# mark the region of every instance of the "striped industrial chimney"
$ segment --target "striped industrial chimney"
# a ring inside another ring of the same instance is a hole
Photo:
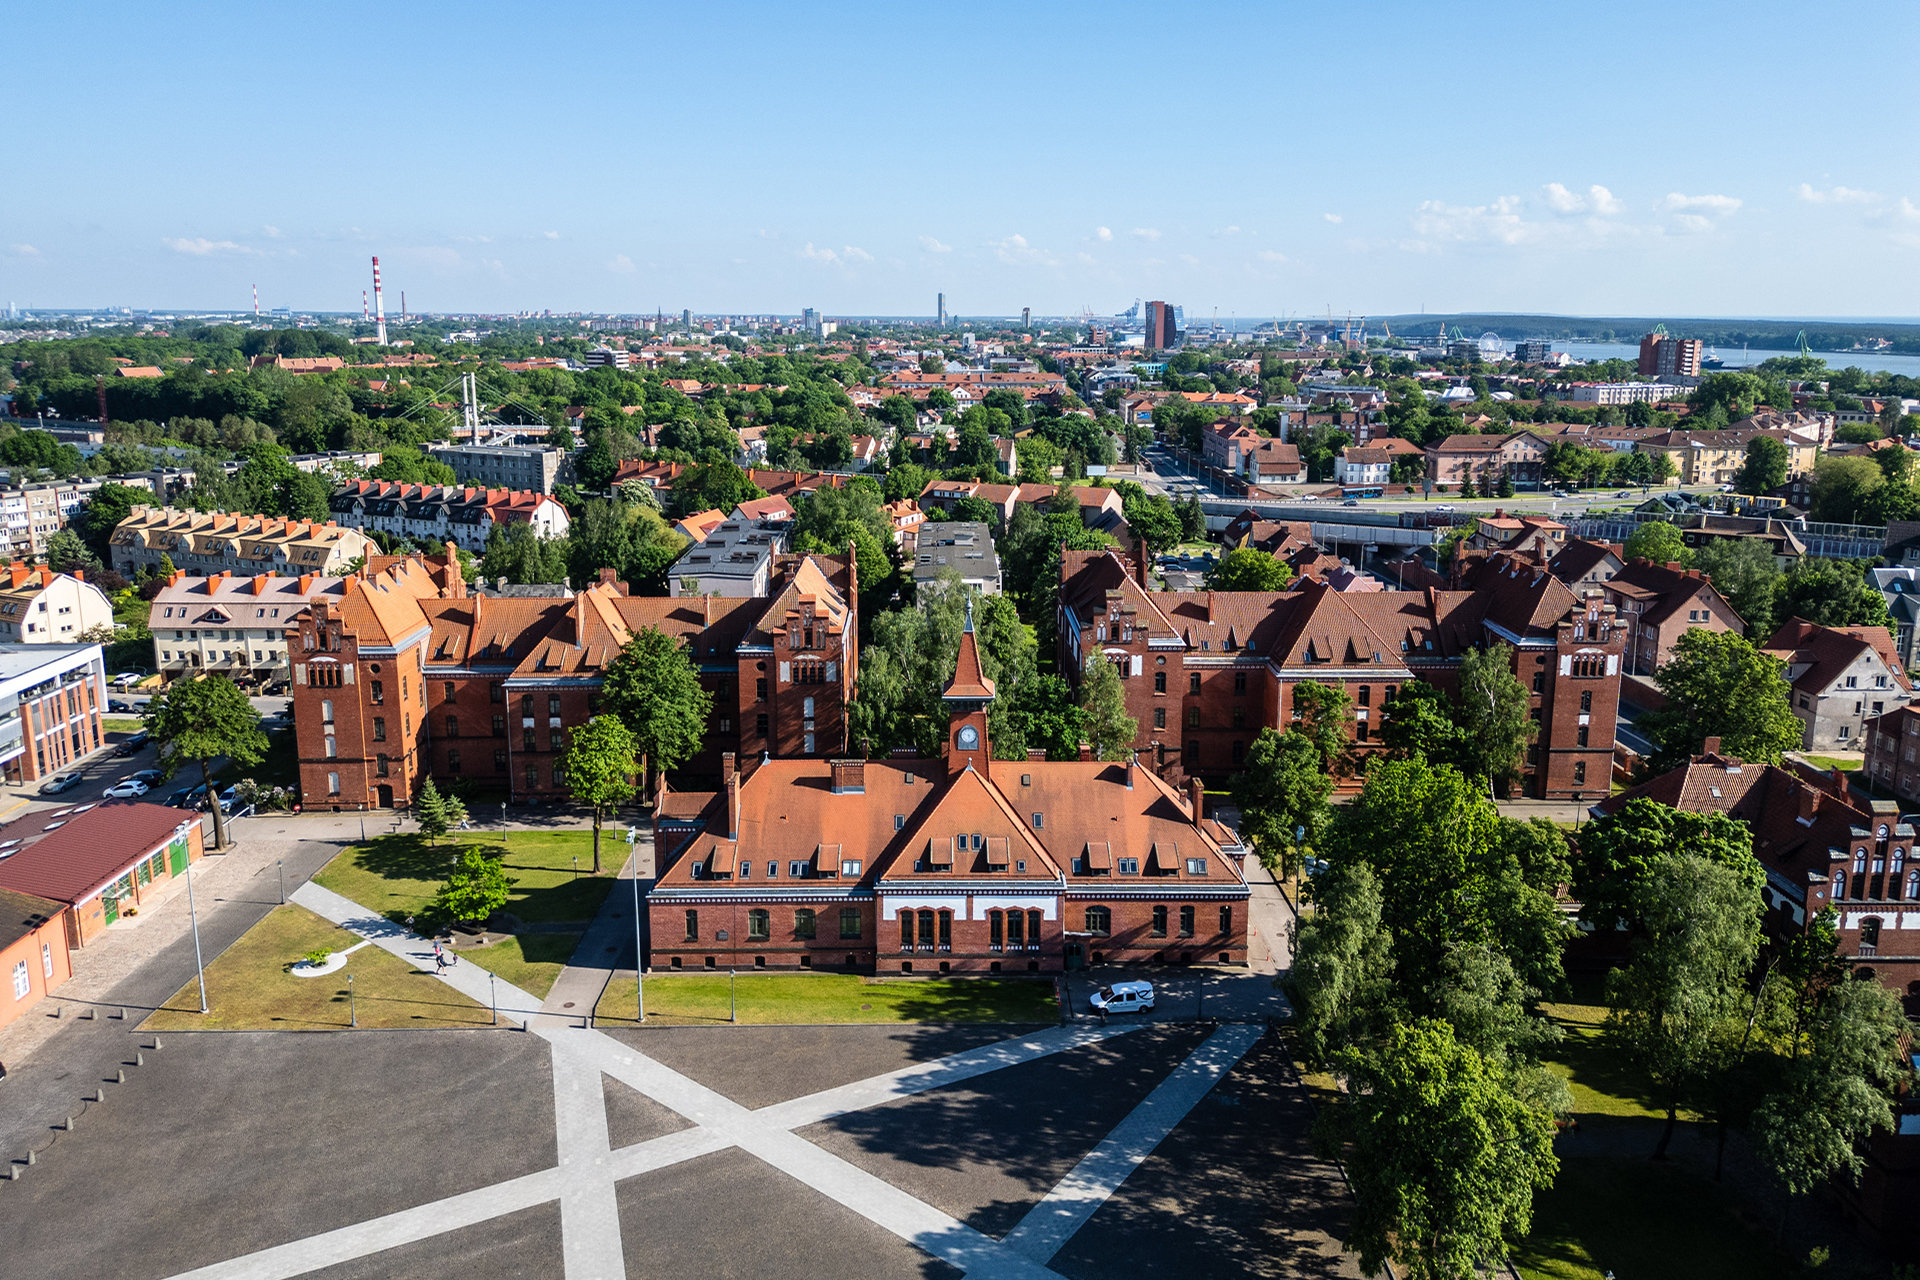
[[[375,338],[377,345],[386,346],[387,342],[379,258],[375,255],[372,259],[373,280],[374,315],[376,328]]]

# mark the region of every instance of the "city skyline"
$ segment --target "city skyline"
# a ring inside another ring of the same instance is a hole
[[[186,27],[128,6],[90,60],[115,95],[22,95],[15,104],[18,183],[0,234],[0,300],[28,308],[124,306],[246,311],[257,283],[263,307],[353,312],[381,255],[390,311],[463,312],[557,311],[924,315],[942,291],[954,315],[1112,315],[1136,298],[1181,301],[1192,317],[1492,311],[1577,315],[1896,316],[1909,311],[1920,250],[1920,171],[1886,141],[1910,135],[1920,111],[1899,92],[1898,53],[1920,29],[1909,10],[1823,10],[1821,41],[1806,40],[1784,6],[1699,5],[1682,15],[1648,5],[1530,22],[1527,10],[1491,7],[1466,31],[1410,6],[1375,11],[1364,28],[1337,15],[1221,6],[1170,28],[1151,7],[1024,9],[986,5],[963,27],[916,12],[735,7],[726,25],[697,14],[601,15],[592,28],[528,25],[519,11],[483,6],[396,14],[326,27],[232,9]],[[69,48],[86,37],[77,19],[57,9],[16,18],[20,47]],[[1845,82],[1849,127],[1756,85]],[[1198,78],[1190,70],[1225,56],[1244,74]],[[238,105],[246,83],[274,86],[272,97]],[[1569,65],[1584,92],[1561,105]],[[126,101],[157,106],[135,120]]]

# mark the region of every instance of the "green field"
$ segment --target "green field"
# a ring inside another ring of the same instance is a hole
[[[288,968],[311,950],[346,950],[362,940],[299,906],[290,904],[277,907],[205,968],[210,1013],[200,1014],[197,982],[190,980],[145,1022],[145,1030],[338,1030],[349,1026],[348,976],[353,977],[353,1004],[360,1028],[403,1028],[486,1025],[490,1013],[427,973],[373,945],[358,948],[338,972],[313,978],[293,977]]]
[[[1053,981],[1027,978],[927,979],[871,979],[849,974],[776,974],[746,973],[736,979],[738,1021],[743,1024],[852,1023],[950,1023],[959,1022],[1052,1023],[1059,1017]],[[703,973],[649,975],[646,982],[647,1022],[669,1024],[723,1024],[729,1022],[729,976]],[[634,1020],[636,1009],[635,981],[628,976],[613,979],[596,1008],[596,1017],[602,1021]]]
[[[623,842],[603,839],[604,872],[593,876],[591,832],[509,832],[475,837],[447,836],[434,845],[413,832],[386,836],[344,850],[314,877],[315,882],[395,921],[426,915],[443,880],[463,850],[476,847],[500,858],[508,876],[515,882],[505,909],[527,923],[588,922],[596,914],[628,852]]]
[[[1610,1272],[1618,1277],[1686,1277],[1690,1280],[1777,1280],[1796,1270],[1772,1251],[1764,1237],[1737,1222],[1723,1194],[1704,1178],[1639,1158],[1582,1158],[1563,1159],[1554,1188],[1534,1200],[1534,1231],[1513,1258],[1525,1280],[1602,1280]]]
[[[460,950],[460,957],[496,974],[503,980],[543,1000],[577,948],[581,934],[576,932],[517,935],[483,947]]]

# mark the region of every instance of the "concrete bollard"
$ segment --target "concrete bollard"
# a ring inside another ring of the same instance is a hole
[[[96,1103],[103,1103],[105,1099],[105,1093],[104,1088],[96,1088],[94,1092],[94,1097],[90,1100]]]
[[[144,1056],[142,1052],[137,1051],[134,1062],[135,1067],[139,1067],[144,1065]]]
[[[7,1176],[8,1180],[13,1181],[18,1180],[21,1173],[20,1165],[10,1165],[8,1169]]]
[[[64,1129],[65,1127],[65,1131],[72,1132],[75,1126],[75,1117],[71,1114],[66,1117]]]
[[[116,1070],[116,1084],[126,1084],[126,1076],[124,1067]]]
[[[157,1051],[161,1046],[161,1041],[159,1035],[156,1034],[153,1039],[153,1042],[150,1048]]]
[[[95,1020],[96,1016],[96,1012],[93,1008],[89,1007],[82,1012],[81,1016],[83,1020]]]
[[[37,1164],[37,1152],[30,1148],[26,1157],[25,1163],[30,1166]]]

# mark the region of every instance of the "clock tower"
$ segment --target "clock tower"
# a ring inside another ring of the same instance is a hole
[[[987,710],[996,695],[994,682],[985,677],[981,667],[973,621],[972,600],[969,596],[954,676],[942,695],[950,711],[950,728],[946,745],[950,776],[955,776],[970,767],[988,776],[990,752]]]

